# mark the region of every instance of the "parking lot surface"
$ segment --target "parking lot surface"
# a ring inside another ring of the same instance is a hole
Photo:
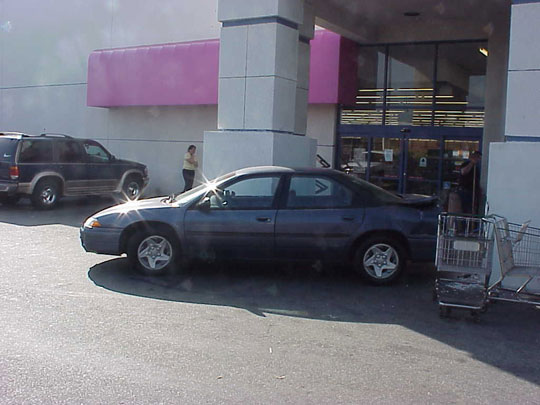
[[[413,266],[399,284],[388,287],[368,286],[343,269],[282,268],[247,265],[193,264],[173,275],[155,279],[130,272],[126,259],[85,253],[79,243],[78,228],[87,216],[113,203],[109,199],[65,199],[57,210],[49,212],[36,211],[25,201],[15,207],[0,207],[0,302],[0,403],[439,403],[538,403],[540,396],[540,309],[503,303],[492,305],[476,324],[464,313],[455,313],[451,319],[439,319],[437,306],[432,300],[433,266]]]

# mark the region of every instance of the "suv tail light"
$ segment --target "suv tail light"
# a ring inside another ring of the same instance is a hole
[[[16,166],[11,166],[9,169],[9,174],[11,179],[13,180],[17,180],[19,177],[19,168]]]

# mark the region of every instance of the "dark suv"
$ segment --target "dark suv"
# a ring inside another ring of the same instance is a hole
[[[80,139],[60,134],[52,134],[30,135],[19,133],[0,132],[0,203],[5,204],[16,203],[20,197],[29,196],[34,206],[41,209],[53,208],[62,196],[100,195],[122,193],[130,200],[137,198],[148,183],[148,173],[145,165],[125,160],[118,159],[107,151],[100,143],[87,139]]]

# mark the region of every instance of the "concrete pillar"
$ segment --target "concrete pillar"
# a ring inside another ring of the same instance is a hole
[[[314,36],[314,25],[315,15],[313,5],[310,0],[305,0],[304,5],[303,21],[299,28],[298,56],[297,73],[296,102],[295,107],[296,111],[294,132],[297,134],[305,135],[307,126],[307,112],[308,104],[309,82],[310,54],[310,41]]]
[[[483,136],[482,151],[483,155],[482,162],[482,173],[481,186],[483,190],[486,190],[489,158],[489,147],[492,142],[503,142],[505,133],[505,119],[509,45],[510,29],[510,6],[505,13],[501,13],[493,23],[491,27],[492,31],[488,43],[489,55],[487,59],[486,81],[485,104],[485,119]]]
[[[206,132],[204,136],[203,172],[206,177],[211,178],[223,173],[245,167],[259,165],[315,166],[316,141],[301,135],[305,134],[308,83],[309,51],[305,62],[306,48],[300,45],[300,28],[309,34],[309,28],[313,29],[313,17],[309,18],[309,13],[304,13],[304,0],[218,0],[218,18],[221,22],[218,112],[218,131]],[[309,21],[305,25],[305,15]]]
[[[540,110],[540,38],[540,0],[514,0],[511,12],[511,25],[509,55],[508,80],[506,107],[505,143],[491,143],[490,148],[487,194],[491,212],[506,216],[512,221],[519,222],[529,219],[533,221],[532,225],[540,228],[540,183],[539,179],[540,167],[540,122],[538,114]]]

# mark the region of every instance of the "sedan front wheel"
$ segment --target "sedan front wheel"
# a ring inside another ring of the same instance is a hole
[[[366,240],[359,245],[356,251],[354,259],[354,267],[357,272],[368,281],[374,284],[389,284],[399,277],[404,267],[405,261],[404,249],[400,243],[390,238],[380,237],[373,237]]]
[[[166,232],[158,231],[138,232],[131,237],[128,246],[128,257],[133,267],[147,275],[156,276],[162,275],[174,268],[178,255],[178,246],[174,237],[173,237]]]

